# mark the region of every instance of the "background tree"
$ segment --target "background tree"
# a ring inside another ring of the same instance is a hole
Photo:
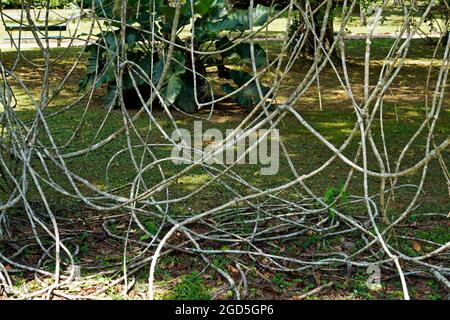
[[[322,39],[322,44],[327,50],[333,42],[334,36],[334,30],[333,23],[335,16],[335,10],[341,2],[340,0],[336,1],[332,1],[327,5],[322,5],[324,0],[312,0],[308,2],[304,1],[297,1],[298,5],[305,14],[313,13],[313,17],[312,21],[314,25],[314,31],[318,38],[321,33],[322,27],[325,23],[325,32]],[[300,11],[301,10],[297,10],[297,16],[293,19],[290,31],[291,34],[296,33],[306,35],[305,45],[303,48],[303,52],[305,55],[314,56],[316,51],[316,38],[312,32],[308,31],[309,28],[307,24],[311,22],[306,21]],[[286,0],[255,0],[254,4],[261,4],[267,6],[274,6],[277,8],[283,8],[290,4],[290,1]],[[248,8],[249,2],[242,0],[232,0],[233,5],[240,8]],[[293,9],[299,9],[295,5]]]

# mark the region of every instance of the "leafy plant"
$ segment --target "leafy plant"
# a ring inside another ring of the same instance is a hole
[[[328,212],[331,218],[334,218],[335,216],[336,203],[339,199],[342,204],[348,205],[349,201],[349,197],[348,193],[344,190],[344,186],[342,185],[337,188],[335,188],[331,186],[328,187],[324,194],[323,199],[325,203],[329,206]]]
[[[192,274],[182,277],[181,281],[175,285],[169,293],[164,296],[164,299],[169,300],[210,300],[211,296],[208,288],[204,285],[203,280],[198,273],[194,272]]]
[[[252,80],[252,76],[246,72],[231,70],[231,77],[238,88],[243,88],[240,92],[235,93],[232,95],[232,99],[241,105],[246,106],[250,106],[254,105],[258,103],[260,99],[256,81]],[[229,84],[222,85],[222,90],[228,94],[231,94],[237,89],[236,87]],[[261,89],[263,95],[267,94],[270,89],[263,87]]]
[[[234,84],[226,84],[221,87],[225,93],[230,93],[243,86],[243,90],[233,95],[232,99],[245,106],[251,106],[259,103],[260,95],[256,83],[244,68],[252,66],[251,45],[246,43],[239,43],[233,46],[243,33],[250,28],[250,21],[255,27],[264,25],[268,20],[270,9],[261,5],[255,6],[251,18],[247,10],[230,8],[224,0],[195,0],[194,5],[194,18],[190,1],[184,2],[181,7],[175,48],[173,57],[160,90],[161,98],[166,104],[173,105],[189,113],[195,112],[197,100],[204,101],[210,94],[214,82],[207,72],[207,68],[216,67],[220,78],[233,80]],[[125,47],[121,47],[121,26],[117,21],[120,17],[120,0],[91,0],[84,3],[86,7],[93,7],[96,15],[115,28],[97,35],[99,40],[87,48],[90,54],[87,63],[86,74],[80,81],[80,90],[86,90],[93,87],[97,89],[104,86],[107,90],[103,97],[104,104],[108,108],[118,104],[118,100],[121,95],[127,107],[140,107],[149,100],[155,88],[160,81],[166,63],[167,45],[175,16],[176,9],[163,0],[135,0],[127,1],[127,11],[125,33]],[[179,36],[182,30],[193,20],[191,31],[194,35],[194,50],[199,51],[214,50],[222,53],[211,55],[194,55],[194,64],[189,50],[182,50],[191,46],[191,39],[185,39]],[[254,61],[257,68],[263,66],[267,59],[266,53],[260,45],[254,45]],[[118,52],[125,49],[127,66],[118,65]],[[239,66],[241,70],[229,70],[225,64]],[[268,88],[260,85],[262,95],[267,94]],[[123,67],[123,80],[119,82],[119,70]],[[154,2],[157,15],[152,15],[151,9]],[[196,88],[193,79],[193,66],[196,73]],[[119,85],[122,91],[120,96]]]
[[[290,283],[285,280],[282,273],[278,272],[276,272],[273,276],[271,281],[279,287],[277,288],[284,289],[290,285]]]
[[[83,256],[87,256],[89,253],[90,249],[88,244],[87,243],[83,241],[83,242],[80,246],[80,250],[83,255]]]
[[[149,220],[148,220],[144,222],[144,224],[148,232],[153,235],[157,235],[156,234],[159,228],[158,227],[155,223]],[[151,236],[147,234],[144,235],[140,237],[140,240],[143,241],[147,240],[151,238]]]

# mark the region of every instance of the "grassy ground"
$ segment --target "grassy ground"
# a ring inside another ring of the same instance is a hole
[[[398,279],[392,274],[383,275],[383,291],[371,292],[365,285],[368,276],[362,268],[349,276],[340,271],[327,270],[288,274],[263,271],[255,269],[249,275],[249,298],[293,298],[331,280],[336,284],[332,289],[314,298],[345,298],[349,299],[398,298],[402,295]],[[414,40],[406,65],[392,86],[392,95],[385,100],[385,134],[393,159],[399,155],[403,146],[417,129],[424,116],[425,77],[431,60],[432,50],[423,40]],[[80,262],[85,275],[97,275],[92,280],[92,286],[72,288],[74,293],[86,293],[98,284],[110,281],[109,276],[96,274],[96,268],[111,268],[121,264],[123,244],[105,236],[101,226],[101,216],[51,190],[46,190],[48,195],[61,218],[74,218],[83,223],[83,228],[92,231],[74,235],[81,246]],[[324,109],[320,111],[317,90],[314,85],[295,106],[310,124],[332,143],[338,145],[345,140],[353,126],[355,118],[351,106],[332,69],[328,68],[322,73],[320,81]],[[184,254],[173,254],[162,258],[158,271],[158,293],[160,298],[211,298],[226,282],[214,273],[196,274],[191,270],[202,270],[199,262]],[[420,200],[421,206],[406,223],[411,226],[401,229],[404,235],[414,235],[440,243],[450,242],[449,221],[419,216],[426,212],[450,212],[450,207],[446,183],[437,161],[431,161],[425,189],[426,193]],[[105,190],[127,183],[136,175],[125,152],[114,161],[107,181],[104,169],[113,153],[126,148],[126,138],[120,137],[98,151],[68,161],[69,168]],[[288,116],[280,127],[282,137],[300,174],[316,168],[331,156],[331,152],[298,123],[292,116]],[[101,92],[97,92],[86,114],[80,131],[64,151],[78,150],[104,138],[122,126],[120,110],[115,110],[108,116],[103,130],[96,132],[107,113],[101,104]],[[195,197],[170,208],[173,214],[188,214],[203,211],[231,199],[233,195],[225,193],[219,185],[214,184]],[[70,110],[49,120],[49,125],[57,144],[64,145],[71,137],[85,110],[82,101]],[[364,40],[346,40],[353,92],[362,98]],[[228,102],[218,106],[210,123],[204,126],[224,130],[236,127],[249,111]],[[43,63],[38,51],[24,51],[16,71],[37,97],[40,91],[41,69],[31,66],[23,57],[36,64]],[[273,187],[290,181],[292,177],[286,161],[282,159],[280,173],[274,178],[268,179],[259,175],[259,166],[239,166],[237,172],[260,188]],[[307,183],[316,194],[322,194],[330,187],[338,187],[345,179],[349,167],[338,162]],[[284,248],[273,248],[290,252],[319,252],[342,245],[345,237],[328,241],[317,236],[308,236],[295,243],[287,243]],[[192,171],[171,188],[172,197],[181,196],[198,188],[211,178],[199,168]],[[56,49],[51,52],[54,57],[65,55],[52,67],[51,82],[55,89],[79,53],[79,48],[70,50]],[[83,68],[77,68],[64,89],[45,112],[49,115],[76,98],[79,78],[83,75]],[[434,280],[410,279],[413,298],[435,299],[443,298],[445,294]],[[371,73],[374,83],[381,69],[383,60],[393,40],[374,40]],[[280,102],[289,95],[307,69],[309,61],[296,63],[293,71],[282,87],[279,97]],[[32,120],[36,112],[17,83],[12,82],[18,102],[15,110],[23,120]],[[450,135],[450,111],[444,108],[436,132],[436,142]],[[150,141],[156,143],[164,142],[164,138],[148,125],[148,119],[140,119],[135,125],[144,137],[149,132]],[[389,209],[388,216],[395,217],[404,207],[414,191],[406,189],[398,193],[396,204]],[[422,135],[414,145],[404,163],[405,167],[420,159],[424,152],[425,140]],[[26,274],[15,274],[16,286],[32,288],[41,285]],[[130,297],[140,298],[145,291],[146,271],[139,275]],[[178,126],[193,129],[193,119],[174,112]],[[362,195],[361,176],[356,174],[349,191],[352,195]],[[233,274],[236,270],[225,255],[215,260],[214,264],[222,266]],[[401,241],[397,247],[407,254],[417,254],[411,241]],[[14,52],[5,52],[0,57],[3,64],[10,67],[16,57]],[[162,126],[169,128],[169,122],[162,110],[154,110],[154,115]],[[145,177],[147,184],[152,185],[160,181],[160,177],[151,170]],[[118,219],[111,228],[120,233],[126,227],[125,220]],[[105,297],[120,298],[120,285],[105,293]],[[32,261],[38,251],[38,247],[31,247],[23,257]],[[181,170],[179,166],[167,164],[165,170],[169,175]],[[413,183],[418,181],[418,176],[407,176],[399,183]],[[64,187],[69,185],[58,173],[53,178]],[[377,180],[370,180],[371,193],[376,193],[378,188]],[[17,223],[14,227],[16,232],[31,233]],[[352,155],[358,147],[355,142],[345,153]],[[9,252],[8,243],[0,241],[0,250]],[[157,149],[157,156],[168,154],[170,149]],[[208,116],[208,110],[198,111],[197,116]],[[443,155],[446,163],[450,158],[448,149]],[[65,229],[76,228],[76,224],[67,223]],[[371,167],[376,170],[376,163],[371,155]],[[226,299],[231,292],[224,292],[219,296]],[[422,252],[433,248],[423,245]],[[274,44],[271,49],[274,54],[278,45]],[[18,211],[17,221],[24,219]],[[433,70],[432,79],[437,76]],[[40,205],[36,196],[36,206]],[[424,227],[417,228],[417,223]]]

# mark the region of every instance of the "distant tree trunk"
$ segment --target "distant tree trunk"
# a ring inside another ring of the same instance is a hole
[[[315,28],[314,33],[315,31],[316,36],[309,30],[305,22],[300,24],[299,28],[304,29],[300,31],[308,34],[307,37],[305,46],[303,50],[304,54],[308,56],[315,56],[317,48],[317,38],[321,36],[321,34],[324,23],[326,24],[325,31],[321,44],[325,49],[329,49],[334,41],[333,10],[336,5],[336,1],[333,1],[329,12],[327,21],[324,21],[326,9],[326,6],[324,6],[314,14],[313,19],[314,24]],[[305,12],[310,9],[307,9],[304,2],[299,2]],[[310,2],[310,4],[318,6],[320,5],[319,1],[315,2]],[[311,7],[310,10],[314,12],[317,7]],[[302,16],[300,13],[300,23],[302,20]]]
[[[449,37],[450,29],[450,0],[443,0],[441,5],[442,7],[442,12],[444,12],[442,19],[444,21],[444,25],[446,28],[446,30],[443,30],[443,40],[444,46],[447,41],[448,41]]]
[[[358,3],[356,5],[355,11],[359,14],[360,18],[360,26],[365,26],[367,25],[367,21],[366,16],[364,11],[361,7],[361,5],[362,4]]]
[[[326,21],[326,28],[322,43],[325,49],[329,49],[334,40],[333,16],[332,12],[336,5],[340,1],[332,1],[332,7],[329,14],[328,21]],[[316,51],[316,39],[313,33],[310,31],[307,36],[306,43],[303,49],[303,53],[308,56],[313,56]],[[325,6],[324,6],[314,14],[314,21],[315,29],[314,31],[318,37],[320,36],[322,27],[324,22],[323,20],[325,11]],[[291,2],[288,0],[254,0],[254,4],[258,6],[258,4],[267,6],[276,5],[278,8],[287,6]],[[249,0],[229,0],[235,8],[247,9],[249,5]],[[302,15],[298,14],[300,18],[299,33],[306,33],[308,28],[307,29],[306,23],[301,23]],[[320,5],[321,1],[310,1],[311,9],[313,11]],[[306,5],[305,1],[298,1],[298,4],[306,11]]]

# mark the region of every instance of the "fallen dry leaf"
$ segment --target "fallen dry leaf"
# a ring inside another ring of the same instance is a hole
[[[239,270],[231,265],[229,265],[228,268],[229,271],[235,274],[239,273]]]
[[[421,252],[422,248],[420,244],[416,241],[414,239],[412,242],[413,249],[417,252]]]

